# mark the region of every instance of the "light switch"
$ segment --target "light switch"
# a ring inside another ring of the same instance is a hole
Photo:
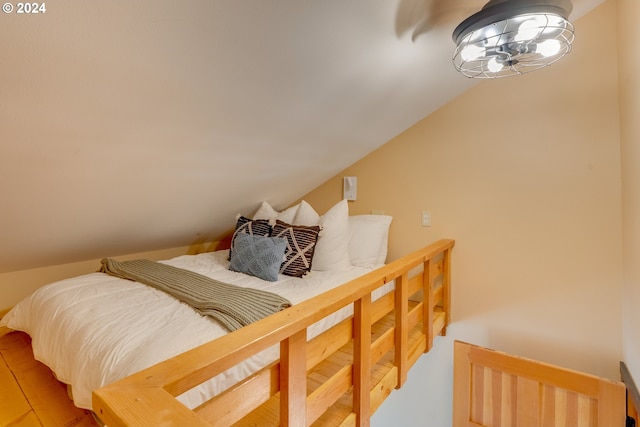
[[[351,201],[355,201],[357,197],[357,177],[353,176],[348,176],[343,178],[343,199],[349,200]]]
[[[422,214],[422,226],[431,226],[431,212],[429,211],[423,211]]]

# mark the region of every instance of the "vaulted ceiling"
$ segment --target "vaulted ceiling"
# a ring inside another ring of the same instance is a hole
[[[68,0],[46,3],[46,12],[37,14],[3,13],[0,29],[0,159],[1,219],[0,272],[10,271],[147,250],[187,245],[217,238],[231,227],[236,213],[251,214],[262,200],[284,207],[477,83],[459,75],[451,65],[453,29],[460,21],[483,6],[483,0],[171,0]],[[575,0],[572,21],[598,5],[603,0]]]

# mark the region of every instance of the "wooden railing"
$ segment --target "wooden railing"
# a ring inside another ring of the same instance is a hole
[[[622,383],[553,365],[484,348],[455,340],[454,344],[453,427],[488,426],[520,426],[563,427],[570,426],[621,427],[625,425],[624,387]]]
[[[261,421],[259,425],[301,426],[312,425],[369,425],[370,416],[392,390],[401,386],[406,380],[408,371],[422,353],[429,351],[435,335],[445,333],[450,311],[450,269],[453,240],[442,240],[332,290],[100,389],[93,392],[93,408],[102,421],[111,427],[122,426],[184,426],[203,427],[250,424],[252,416]],[[210,379],[250,357],[276,344],[280,345],[280,360],[265,368],[192,411],[177,401],[175,397]],[[353,316],[307,342],[307,327],[350,304],[355,308]],[[372,292],[391,280],[395,281],[395,290],[372,302]],[[410,280],[408,274],[418,271]]]

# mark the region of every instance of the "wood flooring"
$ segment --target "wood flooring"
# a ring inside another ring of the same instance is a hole
[[[80,409],[74,406],[71,400],[68,396],[66,386],[58,381],[47,367],[34,359],[30,337],[22,332],[12,332],[0,337],[0,426],[5,427],[100,427],[89,411]]]

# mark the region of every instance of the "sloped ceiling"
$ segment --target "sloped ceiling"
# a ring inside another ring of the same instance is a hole
[[[100,257],[185,245],[217,239],[232,226],[236,213],[252,214],[262,199],[282,208],[476,84],[456,73],[450,62],[453,46],[450,35],[456,24],[483,6],[482,0],[213,0],[66,0],[47,3],[44,14],[3,13],[0,29],[0,154],[1,218],[0,273]],[[573,20],[599,4],[602,0],[574,0]]]

